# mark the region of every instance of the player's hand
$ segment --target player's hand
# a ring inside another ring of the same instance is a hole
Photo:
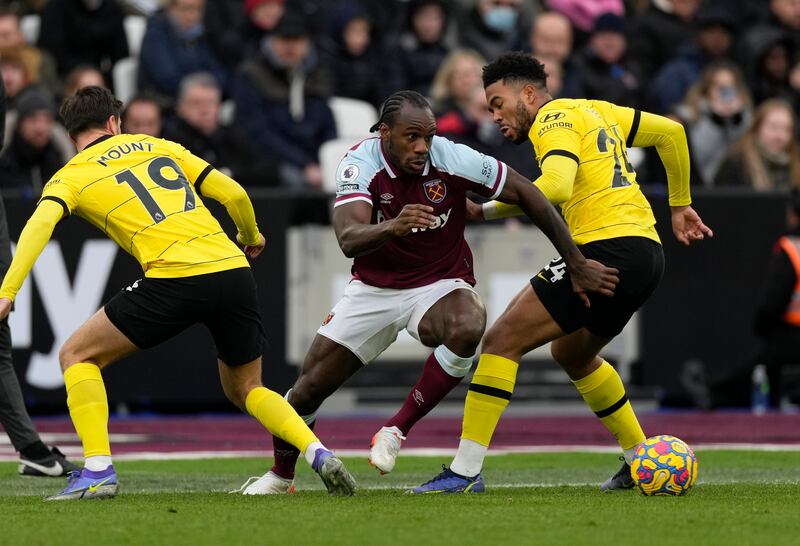
[[[484,221],[485,219],[482,205],[474,202],[468,198],[466,200],[466,219],[472,221]]]
[[[403,208],[400,214],[395,218],[391,220],[391,231],[394,236],[401,237],[408,235],[414,229],[427,229],[433,227],[437,221],[437,217],[433,215],[433,208],[429,206],[418,204],[406,204]]]
[[[8,316],[12,308],[13,303],[11,299],[7,298],[0,298],[0,321],[5,320]]]
[[[256,245],[245,245],[241,239],[241,235],[237,233],[237,241],[243,245],[243,251],[249,258],[253,259],[259,256],[265,247],[266,242],[263,234],[259,233],[259,243]]]
[[[713,231],[703,223],[698,214],[689,206],[672,207],[672,225],[673,231],[678,241],[688,246],[697,241],[703,240],[706,236],[713,237]]]
[[[574,292],[580,297],[586,307],[590,307],[590,302],[587,292],[597,293],[609,297],[614,296],[614,290],[619,281],[619,273],[618,269],[608,267],[594,260],[587,259],[580,267],[570,270],[570,276]]]

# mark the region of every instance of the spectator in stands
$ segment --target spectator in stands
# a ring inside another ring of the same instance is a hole
[[[264,42],[260,52],[244,62],[238,72],[235,86],[236,122],[245,130],[262,153],[281,158],[280,170],[282,185],[294,187],[321,187],[322,173],[319,166],[318,153],[322,143],[336,137],[336,128],[332,112],[327,103],[331,90],[330,77],[325,67],[320,65],[317,53],[310,39],[304,17],[297,12],[287,11],[272,34]]]
[[[203,22],[207,38],[212,49],[225,66],[231,67],[231,70],[240,63],[244,56],[245,44],[243,30],[246,24],[246,17],[242,0],[205,0],[205,6]]]
[[[263,39],[273,31],[285,12],[285,0],[246,0],[244,6],[247,19],[243,32],[244,48],[244,54],[247,56],[251,55],[259,50]]]
[[[800,3],[796,0],[769,0],[768,6],[769,8],[768,14],[762,23],[758,25],[753,25],[751,20],[747,34],[746,40],[764,33],[768,29],[781,31],[792,43],[791,49],[794,50],[800,49]],[[767,4],[767,2],[759,2],[759,4]]]
[[[792,101],[796,95],[789,82],[793,53],[793,40],[783,31],[776,28],[763,27],[759,33],[748,33],[743,44],[746,55],[744,60],[748,83],[757,104],[769,98],[780,97]]]
[[[386,89],[383,94],[389,96],[387,90],[408,89],[414,90],[425,96],[429,96],[435,75],[450,49],[445,43],[449,17],[448,5],[442,0],[411,0],[408,7],[407,24],[402,33],[388,44],[386,54],[392,56],[392,62],[386,66]]]
[[[9,111],[15,110],[18,101],[27,89],[37,87],[38,81],[38,73],[37,58],[33,52],[23,47],[13,46],[12,47],[0,49],[0,68],[6,91],[7,107]]]
[[[459,49],[452,52],[445,58],[434,79],[431,90],[431,95],[434,111],[437,115],[457,109],[464,110],[471,99],[474,88],[481,83],[482,68],[486,62],[484,58],[474,51]]]
[[[31,198],[40,195],[44,185],[56,171],[62,167],[74,153],[74,150],[61,147],[54,136],[55,120],[55,108],[51,97],[44,91],[37,90],[26,93],[20,101],[17,110],[17,118],[11,141],[0,156],[0,187],[17,189],[24,197]]]
[[[459,25],[460,46],[466,48],[473,49],[487,59],[495,59],[501,54],[509,50],[520,49],[526,35],[525,26],[520,13],[519,0],[474,0],[474,6],[462,16]]]
[[[538,59],[547,58],[556,61],[567,69],[572,54],[573,44],[573,33],[571,24],[568,18],[560,13],[553,11],[542,13],[535,17],[531,30],[529,42],[532,54]]]
[[[247,137],[238,127],[221,125],[219,118],[221,103],[221,89],[213,76],[207,73],[197,73],[186,77],[181,83],[176,108],[176,116],[165,123],[162,137],[179,143],[196,155],[202,158],[221,171],[244,185],[253,186],[273,186],[278,184],[276,169],[277,161],[258,152]]]
[[[88,65],[80,65],[69,73],[66,79],[63,92],[65,97],[71,96],[78,90],[88,86],[96,86],[108,88],[101,72],[95,67]]]
[[[19,48],[32,58],[38,66],[37,79],[51,94],[56,95],[61,91],[61,83],[57,73],[55,60],[50,54],[27,43],[21,31],[20,19],[15,11],[5,8],[0,8],[0,50],[6,50],[10,48]]]
[[[796,116],[790,104],[782,99],[769,99],[756,108],[753,123],[733,147],[717,173],[715,180],[716,186],[731,186],[750,187],[757,191],[763,191],[779,188],[800,187],[800,145],[795,138]]]
[[[122,131],[129,134],[143,134],[155,137],[162,137],[162,110],[158,101],[152,96],[145,94],[140,94],[133,97],[128,103],[122,113],[121,120]]]
[[[669,112],[683,100],[690,87],[698,80],[703,69],[708,63],[730,57],[737,29],[734,19],[723,9],[709,9],[698,12],[697,23],[698,32],[693,42],[686,44],[679,49],[675,58],[664,66],[656,75],[650,86],[650,107],[654,112],[665,113]]]
[[[542,57],[538,60],[544,65],[547,78],[547,87],[548,91],[553,98],[560,98],[564,96],[562,93],[563,89],[564,75],[564,66],[555,59],[548,57]]]
[[[649,79],[663,66],[675,56],[680,46],[693,41],[696,33],[695,16],[701,4],[701,0],[652,0],[651,5],[641,14],[636,19],[636,23],[632,32],[630,43],[630,49],[642,71],[645,79]]]
[[[228,69],[213,50],[205,32],[203,21],[205,0],[169,0],[167,8],[149,19],[141,49],[138,76],[140,90],[154,94],[164,99],[165,104],[170,104],[176,97],[179,84],[183,77],[199,71],[209,72],[217,78],[226,96],[230,78]]]
[[[128,45],[123,22],[124,14],[122,9],[115,0],[48,0],[42,12],[38,46],[48,52],[56,59],[58,74],[63,78],[78,65],[88,64],[98,67],[103,74],[106,81],[111,81],[111,70],[115,62],[129,55]]]
[[[728,61],[719,61],[707,66],[697,83],[689,90],[685,102],[676,108],[676,115],[685,126],[692,156],[692,168],[696,169],[703,184],[709,186],[713,184],[717,172],[728,151],[750,125],[752,118],[752,100],[741,73],[737,66]]]
[[[564,96],[606,100],[621,105],[637,108],[641,107],[642,80],[638,66],[627,58],[627,43],[624,17],[611,13],[606,13],[597,18],[595,26],[590,36],[586,47],[575,58],[573,69],[565,82],[562,92]]]
[[[597,18],[606,13],[612,13],[623,18],[625,14],[625,8],[623,0],[546,0],[546,4],[549,9],[556,11],[566,16],[578,32],[585,36],[591,33],[597,24]]]
[[[332,76],[332,94],[336,96],[348,97],[368,102],[378,107],[385,94],[382,74],[385,63],[380,45],[375,43],[371,23],[362,5],[356,0],[339,3],[329,16],[330,31],[327,39],[320,40],[321,44],[323,64],[329,69]]]

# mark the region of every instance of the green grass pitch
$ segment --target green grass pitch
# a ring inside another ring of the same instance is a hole
[[[378,546],[555,544],[576,545],[767,545],[800,544],[800,452],[708,451],[699,453],[700,481],[685,498],[647,498],[634,491],[600,494],[596,485],[617,469],[616,458],[604,454],[570,453],[498,456],[489,458],[484,474],[487,484],[486,494],[412,497],[403,494],[404,486],[415,485],[433,476],[449,458],[400,457],[395,473],[380,478],[362,459],[345,459],[362,488],[355,498],[329,498],[314,474],[302,463],[297,481],[298,493],[279,497],[247,497],[226,493],[236,488],[249,476],[264,473],[270,461],[249,459],[116,462],[122,485],[120,496],[111,500],[46,503],[41,498],[62,488],[64,479],[26,478],[16,476],[14,463],[0,463],[0,544],[20,546],[72,544],[89,545],[297,545],[330,544]]]

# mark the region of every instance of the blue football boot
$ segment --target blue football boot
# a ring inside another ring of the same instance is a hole
[[[448,468],[443,465],[443,471],[432,479],[418,487],[407,491],[411,495],[422,494],[455,493],[481,493],[485,491],[485,485],[480,473],[472,478],[464,477],[453,472]]]
[[[322,448],[318,448],[315,453],[315,457],[311,467],[317,472],[327,489],[329,494],[333,496],[350,496],[354,495],[357,487],[354,479],[344,465],[342,461],[335,456],[332,451]]]
[[[108,498],[116,496],[119,488],[117,477],[113,466],[110,466],[102,471],[92,471],[85,468],[80,471],[73,471],[68,474],[68,485],[64,490],[57,494],[46,498],[47,501],[76,500],[98,498]]]

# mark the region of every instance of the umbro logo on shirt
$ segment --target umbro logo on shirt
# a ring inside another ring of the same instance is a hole
[[[380,195],[381,203],[384,204],[389,204],[394,197],[391,193],[385,193]]]

